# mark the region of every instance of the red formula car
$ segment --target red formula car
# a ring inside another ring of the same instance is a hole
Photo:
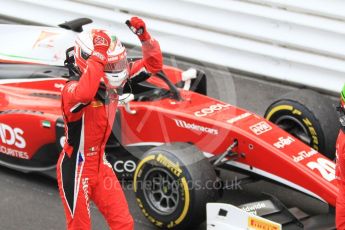
[[[224,172],[239,172],[246,176],[242,183],[249,178],[262,178],[296,191],[329,206],[329,216],[333,213],[338,190],[336,186],[334,162],[298,139],[298,130],[292,135],[262,117],[248,111],[207,96],[206,89],[206,77],[202,71],[190,70],[186,72],[166,65],[162,71],[148,81],[125,87],[124,96],[131,95],[131,102],[119,105],[113,134],[108,142],[107,156],[119,177],[133,179],[133,188],[136,195],[138,204],[144,215],[157,227],[178,229],[189,228],[202,222],[205,218],[207,203],[216,202],[228,185]],[[0,74],[0,164],[23,171],[38,171],[48,173],[55,170],[55,166],[64,138],[64,133],[60,107],[60,92],[65,83],[68,72],[63,66],[43,65],[52,63],[52,60],[41,60],[25,57],[2,55]],[[248,223],[248,229],[279,229],[282,225],[291,229],[302,228],[318,229],[314,226],[323,226],[314,216],[299,209],[287,207],[274,194],[270,194],[270,205],[255,206],[256,213],[277,223],[265,222],[269,228],[255,228]],[[65,34],[63,29],[30,27],[30,33],[37,37],[39,46],[52,44]],[[192,82],[176,82],[181,73],[194,75]],[[225,218],[228,214],[226,210],[220,208],[217,215]],[[325,228],[332,228],[334,221],[322,222]],[[222,229],[214,224],[209,224],[208,229]],[[49,35],[52,29],[59,35]],[[271,217],[281,215],[285,218]],[[244,210],[250,206],[243,205]]]

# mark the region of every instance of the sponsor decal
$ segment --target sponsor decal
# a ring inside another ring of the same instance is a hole
[[[220,132],[216,129],[211,128],[199,125],[197,125],[193,123],[187,123],[187,122],[182,120],[174,119],[175,122],[177,126],[182,128],[194,130],[207,133],[214,135],[218,135],[219,133]]]
[[[90,207],[89,205],[90,201],[89,203],[88,187],[88,182],[89,178],[83,178],[82,181],[82,187],[84,194],[85,199],[87,207],[87,209],[89,217],[90,217]]]
[[[265,208],[266,208],[266,207],[265,203],[261,202],[259,203],[257,203],[254,205],[242,207],[242,210],[252,214],[255,215],[257,215],[257,210],[259,210]]]
[[[108,61],[111,62],[116,61],[120,59],[118,56],[111,56],[113,57],[108,57]]]
[[[7,145],[14,146],[18,148],[22,149],[26,147],[26,142],[22,135],[25,133],[22,129],[15,127],[17,128],[12,128],[12,127],[6,124],[2,123],[0,123],[0,139],[2,143]],[[14,157],[25,159],[29,159],[28,153],[26,152],[14,149],[1,145],[0,146],[0,152]]]
[[[182,173],[182,170],[179,165],[178,162],[175,163],[170,160],[163,155],[161,154],[159,154],[156,160],[160,163],[167,168],[178,177],[180,177]]]
[[[267,122],[263,121],[261,122],[260,122],[256,124],[249,127],[251,131],[257,135],[260,135],[267,132],[271,130],[272,128]]]
[[[88,157],[96,156],[98,153],[96,152],[89,152],[85,155]]]
[[[313,124],[312,123],[308,118],[304,118],[303,121],[303,123],[307,126],[310,133],[312,137],[312,146],[315,150],[319,150],[319,139],[317,135],[317,133],[315,129]]]
[[[278,224],[270,221],[255,217],[251,216],[252,217],[248,217],[248,229],[255,230],[281,230],[281,226]]]
[[[109,46],[109,43],[108,42],[104,37],[100,36],[96,36],[94,39],[94,46]]]
[[[92,55],[97,57],[98,58],[103,61],[106,59],[104,55],[99,52],[93,51]]]
[[[138,198],[136,200],[138,205],[142,212],[145,217],[151,222],[158,227],[160,227],[160,228],[164,227],[164,226],[163,222],[160,221],[151,216],[146,210],[144,206],[142,201]],[[172,220],[169,225],[170,226],[174,227],[174,223]]]
[[[13,128],[10,126],[6,124],[2,123],[0,123],[0,138],[2,143],[5,144],[9,145],[13,145],[17,147],[22,149],[26,147],[26,142],[24,138],[22,136],[24,132],[22,129],[18,128]]]
[[[285,137],[287,138],[281,137],[277,140],[279,141],[273,144],[276,148],[281,149],[285,148],[285,146],[287,146],[294,142],[296,140],[290,136]]]
[[[316,150],[312,149],[311,150],[307,152],[308,151],[302,151],[297,154],[297,156],[293,156],[293,160],[298,163],[299,162],[303,160],[311,157],[319,153]]]
[[[220,111],[231,106],[232,105],[226,104],[216,103],[218,104],[214,104],[206,108],[204,108],[200,110],[195,112],[195,116],[199,117],[203,117],[208,115],[213,114],[218,111]]]
[[[68,86],[67,91],[69,93],[73,93],[74,92],[76,87],[77,87],[78,83],[76,82],[77,83],[73,83]]]
[[[56,83],[55,82],[54,87],[61,90],[64,88],[64,84],[60,83]]]
[[[0,152],[8,155],[14,157],[25,159],[29,159],[28,153],[23,151],[20,151],[13,149],[0,145]]]
[[[53,48],[54,46],[54,40],[58,33],[51,32],[47,31],[41,31],[40,35],[39,36],[33,45],[33,48],[41,47],[46,48]]]
[[[251,113],[246,112],[246,113],[240,115],[231,119],[227,120],[227,124],[228,123],[232,124],[237,122],[250,116],[251,116]]]
[[[86,154],[87,157],[91,157],[97,155],[99,150],[99,147],[98,146],[94,146],[89,148],[87,153]]]
[[[336,179],[336,167],[335,163],[327,159],[319,157],[316,161],[314,161],[308,162],[307,165],[311,170],[315,170],[319,172],[322,177],[326,180],[330,182]]]
[[[137,166],[135,162],[133,160],[129,160],[125,161],[119,160],[114,163],[114,170],[119,173],[127,172],[131,173],[135,171]]]

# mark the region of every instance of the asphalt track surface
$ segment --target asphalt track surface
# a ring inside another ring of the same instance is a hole
[[[54,179],[39,174],[25,173],[17,172],[0,166],[0,229],[15,230],[60,230],[65,228],[65,219],[62,204],[58,193],[57,184]],[[208,91],[210,96],[221,99],[225,102],[239,106],[262,115],[271,102],[280,96],[296,88],[284,85],[278,82],[274,83],[267,81],[234,73],[226,68],[221,68],[206,64],[199,63],[197,64],[186,61],[180,61],[174,57],[165,58],[166,63],[185,69],[191,66],[195,66],[204,69],[207,75]],[[303,203],[308,207],[317,208],[313,200],[308,201],[298,193],[280,190],[280,188],[263,181],[259,181],[253,184],[240,186],[238,188],[227,191],[222,201],[229,201],[235,204],[240,204],[251,199],[255,200],[258,195],[263,191],[270,190],[281,195],[281,198],[292,205],[295,203]],[[131,212],[135,220],[135,229],[144,230],[155,229],[144,217],[136,204],[134,193],[131,189],[131,184],[127,183],[124,188]],[[104,219],[95,206],[91,203],[92,229],[108,229]],[[197,230],[206,229],[205,224],[202,224]]]

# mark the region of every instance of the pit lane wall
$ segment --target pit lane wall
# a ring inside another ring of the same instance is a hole
[[[93,27],[103,27],[116,31],[121,40],[132,45],[140,45],[136,37],[131,34],[124,23],[131,15],[138,15],[145,19],[153,36],[159,40],[163,51],[167,53],[218,65],[245,72],[282,81],[303,85],[336,94],[340,91],[345,80],[345,0],[310,0],[306,1],[296,0],[112,0],[1,0],[0,15],[30,23],[54,26],[62,22],[80,17],[88,17],[94,19]]]

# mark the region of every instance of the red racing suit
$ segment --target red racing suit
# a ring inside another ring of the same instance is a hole
[[[111,132],[118,103],[118,96],[114,90],[107,90],[106,100],[102,101],[96,98],[96,94],[99,88],[100,82],[104,74],[103,69],[103,65],[94,60],[91,55],[87,62],[87,68],[78,81],[69,81],[62,91],[62,110],[64,119],[65,127],[66,140],[58,161],[57,168],[57,176],[60,195],[62,199],[66,216],[67,224],[67,229],[90,229],[90,198],[94,202],[104,216],[109,226],[113,230],[132,230],[134,225],[132,216],[129,211],[126,199],[120,184],[111,166],[107,161],[104,153],[107,140]],[[138,76],[145,71],[156,72],[162,69],[162,56],[158,42],[153,39],[142,43],[143,58],[130,64],[130,76]]]
[[[336,226],[338,230],[345,230],[345,134],[343,130],[344,129],[341,129],[338,136],[336,147],[336,176],[338,180],[338,184],[339,192],[336,203]]]

